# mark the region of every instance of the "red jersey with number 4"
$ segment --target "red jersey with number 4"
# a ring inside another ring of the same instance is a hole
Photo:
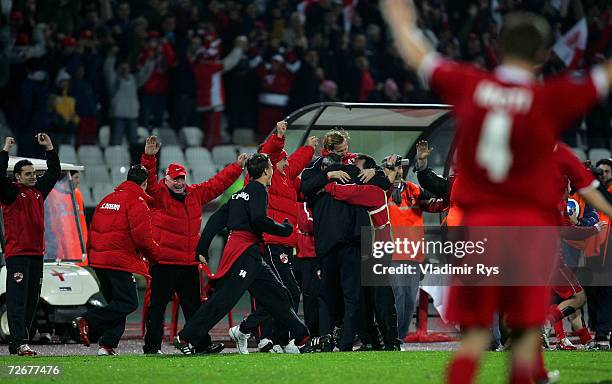
[[[456,142],[457,152],[457,168],[466,170],[453,187],[451,199],[464,210],[499,208],[513,210],[534,210],[550,216],[553,225],[558,201],[556,197],[557,186],[554,167],[553,148],[563,130],[569,128],[572,122],[585,113],[602,98],[608,94],[609,87],[606,74],[602,68],[596,67],[584,79],[567,76],[553,77],[540,82],[536,80],[531,73],[515,66],[503,65],[490,72],[481,71],[471,66],[448,61],[432,54],[424,60],[419,71],[421,75],[445,102],[452,105],[457,124]]]

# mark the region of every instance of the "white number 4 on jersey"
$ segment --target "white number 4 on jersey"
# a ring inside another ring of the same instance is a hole
[[[504,110],[491,110],[485,117],[476,154],[476,163],[487,170],[489,179],[495,183],[500,183],[504,182],[513,163],[513,155],[510,146],[510,140],[512,124],[512,118]]]

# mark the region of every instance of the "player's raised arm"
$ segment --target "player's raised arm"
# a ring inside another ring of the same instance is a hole
[[[384,0],[381,7],[383,15],[393,34],[398,51],[406,63],[413,69],[418,70],[426,56],[433,51],[416,24],[417,16],[417,11],[412,0]]]

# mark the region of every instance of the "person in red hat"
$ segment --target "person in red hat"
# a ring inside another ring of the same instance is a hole
[[[223,82],[219,80],[223,74],[232,70],[240,61],[249,42],[245,36],[240,36],[236,38],[233,49],[223,58],[220,57],[221,39],[217,39],[215,34],[212,32],[204,35],[202,39],[196,36],[192,40],[190,50],[187,57],[188,63],[191,68],[196,84],[196,97],[197,111],[201,122],[205,140],[204,145],[209,148],[221,143],[221,118],[225,103],[225,90]]]
[[[165,110],[166,110],[166,98],[169,91],[169,69],[177,64],[176,56],[172,45],[163,39],[160,39],[160,33],[157,31],[148,31],[148,44],[141,53],[138,59],[139,65],[145,65],[150,59],[154,64],[153,70],[144,83],[141,89],[142,95],[141,99],[140,120],[141,125],[148,128],[160,128],[162,124]]]
[[[200,295],[198,262],[193,257],[199,239],[202,220],[202,212],[204,205],[218,197],[235,182],[242,173],[246,160],[246,154],[241,154],[235,163],[228,166],[208,181],[191,185],[187,184],[187,170],[183,165],[174,163],[169,165],[163,178],[158,181],[156,175],[157,161],[155,156],[161,147],[156,135],[147,139],[141,162],[149,171],[147,193],[154,198],[150,205],[153,211],[152,217],[154,238],[161,245],[161,254],[150,267],[151,283],[151,297],[146,324],[145,344],[143,350],[145,354],[160,354],[163,335],[163,323],[165,311],[168,302],[174,293],[178,294],[185,319],[189,320],[201,304]],[[200,345],[196,346],[198,351],[204,353],[216,353],[223,349],[223,344],[213,344],[208,336]]]
[[[258,97],[258,116],[257,133],[262,139],[267,136],[275,122],[283,118],[289,99],[289,94],[293,80],[293,75],[287,70],[283,56],[276,54],[271,58],[271,62],[262,65],[256,70],[261,82],[261,91]]]

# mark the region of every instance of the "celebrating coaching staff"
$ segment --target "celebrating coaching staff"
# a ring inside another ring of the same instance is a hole
[[[156,155],[160,148],[160,144],[156,136],[150,136],[146,142],[142,163],[148,169],[148,180],[147,193],[154,198],[151,204],[154,239],[161,245],[161,255],[150,268],[151,280],[151,300],[148,311],[144,350],[144,354],[160,354],[163,335],[163,322],[166,306],[173,294],[177,292],[186,322],[196,312],[201,303],[200,295],[198,262],[193,257],[199,240],[203,206],[218,197],[235,182],[242,173],[246,158],[245,154],[240,155],[235,163],[228,166],[208,181],[192,185],[186,183],[187,170],[181,164],[170,164],[165,173],[165,177],[158,181],[156,175]],[[196,346],[197,352],[210,353],[218,352],[223,348],[222,344],[211,344],[210,337],[205,337],[200,345]]]
[[[83,344],[88,347],[91,342],[99,342],[98,356],[116,355],[115,349],[125,329],[127,315],[139,308],[136,282],[132,273],[148,276],[147,265],[143,258],[153,261],[159,253],[159,246],[153,239],[151,225],[150,212],[147,204],[152,198],[144,192],[147,185],[147,170],[141,165],[133,165],[128,172],[127,180],[118,186],[115,191],[104,198],[95,209],[90,228],[88,251],[89,262],[96,272],[103,294],[108,303],[106,306],[93,308],[75,320],[73,324],[78,330]]]
[[[7,137],[3,149],[0,153],[0,198],[4,220],[6,243],[4,251],[7,271],[6,286],[7,312],[10,332],[9,341],[9,353],[21,356],[37,355],[28,345],[30,328],[35,315],[42,285],[43,257],[45,252],[44,235],[44,200],[53,188],[61,174],[59,158],[53,147],[51,140],[47,134],[40,133],[34,137],[39,144],[45,148],[47,161],[47,171],[38,180],[32,163],[27,160],[18,161],[14,167],[15,182],[10,181],[7,176],[9,156],[8,152],[16,142],[12,137]]]

